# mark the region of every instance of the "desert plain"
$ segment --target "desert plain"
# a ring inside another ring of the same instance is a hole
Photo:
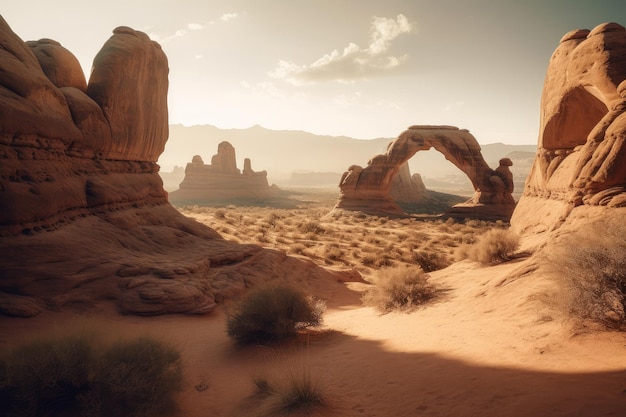
[[[324,393],[325,406],[301,415],[353,416],[621,416],[626,406],[626,336],[622,332],[605,329],[571,317],[559,301],[558,282],[532,272],[538,267],[532,256],[533,242],[523,242],[513,259],[492,266],[456,257],[461,247],[472,244],[490,228],[507,228],[507,224],[473,221],[455,222],[431,216],[396,219],[349,213],[337,217],[329,216],[334,203],[333,191],[299,191],[298,197],[305,202],[298,208],[177,206],[178,211],[216,230],[227,239],[257,244],[311,260],[327,268],[354,268],[363,278],[361,282],[347,282],[301,277],[297,285],[326,304],[322,325],[300,333],[295,339],[267,346],[238,346],[226,335],[226,310],[222,305],[208,315],[170,315],[151,317],[120,315],[109,302],[83,311],[46,311],[30,319],[1,317],[0,322],[0,345],[4,350],[35,338],[89,329],[114,340],[146,335],[170,342],[181,352],[184,366],[184,390],[176,395],[176,416],[244,416],[265,415],[260,408],[249,406],[257,378],[279,381],[304,374]],[[429,272],[430,279],[441,291],[434,300],[415,308],[384,313],[362,302],[362,295],[382,276],[397,268],[416,268],[423,259],[431,259],[431,268],[447,267]]]

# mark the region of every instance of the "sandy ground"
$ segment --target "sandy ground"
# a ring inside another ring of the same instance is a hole
[[[183,351],[187,386],[178,398],[179,416],[193,417],[246,415],[241,409],[244,399],[254,391],[253,377],[280,378],[296,368],[310,372],[324,390],[331,406],[320,415],[344,416],[622,416],[626,411],[626,335],[615,332],[572,332],[572,326],[536,296],[546,291],[546,283],[539,277],[524,272],[530,260],[519,261],[487,268],[466,260],[432,274],[432,280],[446,290],[436,302],[412,312],[381,314],[360,302],[361,294],[368,284],[331,282],[315,283],[317,295],[328,301],[323,327],[290,343],[272,347],[235,347],[226,335],[224,313],[219,310],[207,316],[176,316],[144,317],[120,316],[107,307],[87,313],[46,313],[34,319],[0,319],[0,347],[9,347],[34,335],[81,327],[94,327],[114,337],[119,334],[135,335],[150,334],[173,342]]]

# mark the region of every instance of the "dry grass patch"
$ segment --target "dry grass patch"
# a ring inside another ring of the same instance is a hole
[[[480,236],[474,244],[463,247],[457,252],[461,258],[468,258],[486,265],[493,265],[511,260],[516,250],[519,248],[520,240],[519,236],[507,229],[490,229]]]
[[[435,286],[429,282],[429,275],[419,268],[396,267],[398,268],[385,269],[380,271],[374,286],[369,289],[363,296],[363,302],[367,305],[372,306],[381,312],[386,313],[395,310],[411,310],[431,300],[435,297],[437,290]]]
[[[610,328],[626,328],[626,227],[621,218],[599,221],[562,238],[550,248],[546,249],[548,266],[561,283],[565,291],[560,294],[569,313],[576,317],[595,322]]]

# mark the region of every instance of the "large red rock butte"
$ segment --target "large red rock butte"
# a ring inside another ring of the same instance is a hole
[[[394,180],[401,168],[415,153],[433,148],[440,152],[450,161],[469,177],[476,192],[465,204],[455,206],[448,214],[453,217],[509,220],[516,205],[512,196],[513,188],[513,178],[509,168],[511,161],[505,158],[500,161],[500,166],[495,171],[487,165],[480,151],[480,145],[469,131],[450,126],[425,126],[419,125],[410,127],[389,144],[386,154],[374,156],[365,168],[353,165],[343,175],[340,182],[340,196],[334,210],[351,210],[380,215],[402,216],[406,214],[396,202],[390,191]]]
[[[213,155],[210,164],[205,164],[200,155],[195,155],[185,169],[185,176],[178,189],[169,193],[170,201],[178,203],[199,204],[217,202],[245,202],[264,201],[278,196],[278,191],[276,187],[270,187],[267,178],[267,171],[254,172],[250,158],[245,158],[243,171],[237,168],[235,149],[229,142],[223,141],[218,146],[217,154]]]
[[[277,278],[294,280],[358,278],[358,273],[329,271],[304,260],[288,257],[284,253],[225,241],[215,231],[182,215],[169,204],[159,176],[156,162],[168,138],[168,61],[160,46],[145,34],[126,27],[118,27],[96,56],[88,84],[75,57],[57,42],[47,39],[24,43],[0,16],[0,254],[0,313],[26,317],[36,315],[45,308],[58,309],[70,307],[93,308],[99,304],[113,302],[120,312],[146,315],[170,313],[207,313],[223,300],[239,293],[257,282]]]
[[[523,192],[511,221],[512,226],[518,231],[524,233],[536,233],[555,230],[573,215],[580,217],[584,211],[594,211],[626,207],[626,29],[617,23],[604,23],[591,30],[574,30],[564,35],[549,62],[542,95],[540,129],[537,154]]]

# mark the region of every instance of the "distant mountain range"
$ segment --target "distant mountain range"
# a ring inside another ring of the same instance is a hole
[[[281,186],[337,186],[342,173],[352,165],[366,166],[369,159],[386,151],[387,146],[395,137],[364,140],[341,136],[324,136],[302,131],[269,130],[257,125],[246,129],[221,129],[211,125],[190,126],[170,125],[170,135],[164,151],[159,160],[166,189],[176,189],[184,173],[184,168],[194,155],[200,155],[208,165],[216,152],[218,144],[223,141],[230,142],[235,147],[238,167],[242,169],[244,158],[250,158],[255,171],[267,170],[269,182]],[[428,188],[450,192],[445,183],[457,188],[472,190],[468,178],[436,150],[424,152],[418,152],[409,162],[411,173],[419,173]],[[489,165],[496,169],[500,157],[510,157],[514,163],[512,169],[517,183],[523,184],[535,154],[536,145],[510,145],[495,143],[481,146],[483,156]]]

